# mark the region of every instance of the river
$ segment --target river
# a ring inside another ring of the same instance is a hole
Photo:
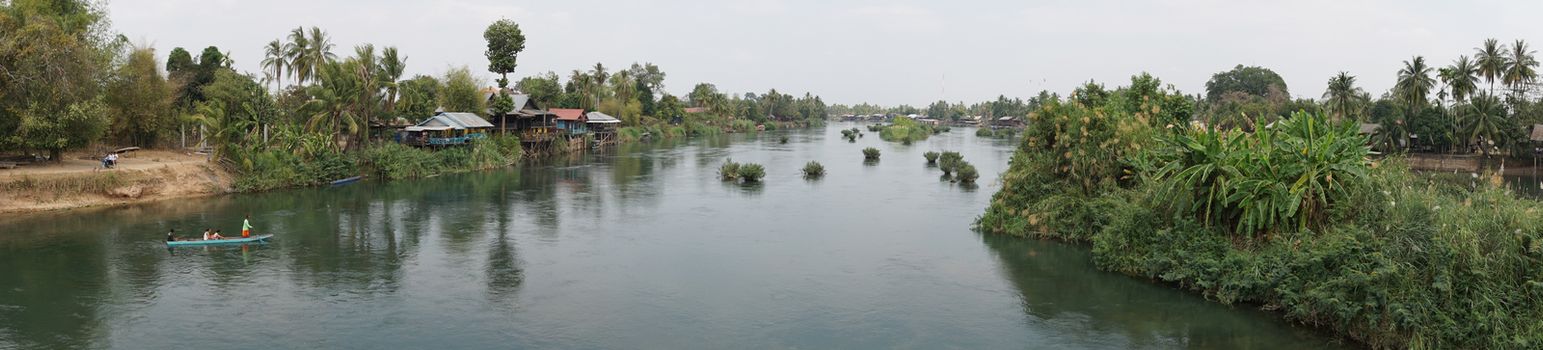
[[[368,181],[337,188],[311,188],[0,218],[0,349],[109,348],[142,349],[377,348],[916,348],[1116,348],[1271,349],[1338,348],[1337,341],[1245,305],[1227,307],[1173,288],[1094,269],[1086,246],[977,234],[969,225],[986,207],[1015,145],[1010,141],[983,139],[964,127],[909,146],[880,141],[874,132],[852,144],[840,138],[839,128],[857,125],[836,124],[823,128],[624,145],[616,149],[498,170],[399,182]],[[276,235],[270,244],[168,250],[160,241],[169,227],[190,236],[212,225],[233,236],[247,213],[260,232]],[[939,171],[924,164],[923,151],[958,150],[982,172],[979,188],[941,181]],[[724,159],[765,164],[768,175],[761,185],[722,183],[715,172]],[[806,181],[798,171],[810,159],[825,164],[827,176]],[[862,147],[882,149],[880,162],[863,162]]]

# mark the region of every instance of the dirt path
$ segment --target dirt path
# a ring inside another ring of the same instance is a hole
[[[135,203],[229,193],[232,177],[213,163],[208,162],[205,156],[167,151],[153,150],[133,152],[120,157],[119,164],[113,169],[101,169],[99,161],[80,159],[81,154],[72,154],[60,163],[21,166],[14,169],[0,169],[0,213],[19,213]]]
[[[13,169],[0,169],[0,177],[12,177],[28,175],[81,173],[120,170],[144,170],[168,166],[173,166],[208,162],[206,156],[158,150],[150,150],[125,153],[120,158],[117,166],[113,169],[102,169],[100,161],[79,159],[83,154],[69,154],[66,159],[58,163],[47,163],[19,166]]]

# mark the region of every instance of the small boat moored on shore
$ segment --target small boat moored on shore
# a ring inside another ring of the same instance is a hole
[[[331,186],[338,186],[350,184],[359,181],[363,176],[355,176],[352,177],[336,180],[330,183]]]
[[[231,238],[215,240],[190,240],[168,241],[165,243],[169,246],[191,246],[208,245],[233,244],[263,242],[272,237],[272,234],[265,234],[263,235],[258,235],[246,238]]]

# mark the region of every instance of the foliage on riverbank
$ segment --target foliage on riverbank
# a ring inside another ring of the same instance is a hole
[[[1531,348],[1543,345],[1543,268],[1543,204],[1517,197],[1495,184],[1472,190],[1414,176],[1397,159],[1375,164],[1366,159],[1366,139],[1348,125],[1330,123],[1323,115],[1298,113],[1272,127],[1251,133],[1187,130],[1162,112],[1141,106],[1175,92],[1119,89],[1105,103],[1089,106],[1073,101],[1050,103],[1030,116],[1030,125],[991,205],[977,223],[986,232],[1091,243],[1099,268],[1172,283],[1224,303],[1248,303],[1279,311],[1293,321],[1323,327],[1378,348]]]
[[[987,128],[983,127],[978,129],[975,133],[977,137],[994,138],[1010,139],[1016,136],[1019,132],[1019,130],[1014,128]]]
[[[494,137],[475,140],[468,146],[444,148],[438,150],[412,147],[392,142],[369,145],[357,152],[349,153],[325,151],[314,154],[305,154],[280,150],[261,150],[238,152],[226,156],[236,160],[236,191],[249,192],[280,188],[322,185],[334,180],[362,174],[389,180],[417,178],[441,174],[487,169],[511,165],[520,159],[522,151],[518,137],[505,137]]]

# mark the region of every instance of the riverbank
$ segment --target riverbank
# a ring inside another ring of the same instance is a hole
[[[548,152],[526,153],[515,138],[493,137],[468,146],[435,150],[410,147],[394,143],[375,144],[351,153],[334,152],[297,157],[287,150],[240,152],[225,166],[209,162],[207,156],[155,150],[128,153],[114,170],[101,170],[97,162],[72,155],[62,163],[0,170],[0,213],[25,213],[130,204],[229,193],[253,193],[279,189],[325,185],[333,180],[357,175],[384,180],[404,180],[507,167],[529,159],[563,156],[593,151],[592,147],[565,142]],[[715,126],[690,123],[683,125],[628,128],[628,136],[619,138],[613,145],[692,137],[816,126],[824,124],[791,122],[767,123],[760,127],[742,121]]]
[[[1094,263],[1101,269],[1171,284],[1225,304],[1259,305],[1299,324],[1325,329],[1373,348],[1533,348],[1543,345],[1543,305],[1543,203],[1518,197],[1502,186],[1499,176],[1487,177],[1472,189],[1414,174],[1400,157],[1369,162],[1364,139],[1348,126],[1328,124],[1322,116],[1298,114],[1282,122],[1283,127],[1251,133],[1169,129],[1137,114],[1097,113],[1091,107],[1058,104],[1035,114],[1001,186],[978,225],[989,233],[1080,242],[1092,246]]]
[[[203,156],[164,151],[141,151],[126,154],[115,169],[104,170],[94,161],[71,158],[55,164],[45,164],[0,170],[0,213],[24,213],[140,203],[211,195],[231,192],[234,176],[210,162]]]

